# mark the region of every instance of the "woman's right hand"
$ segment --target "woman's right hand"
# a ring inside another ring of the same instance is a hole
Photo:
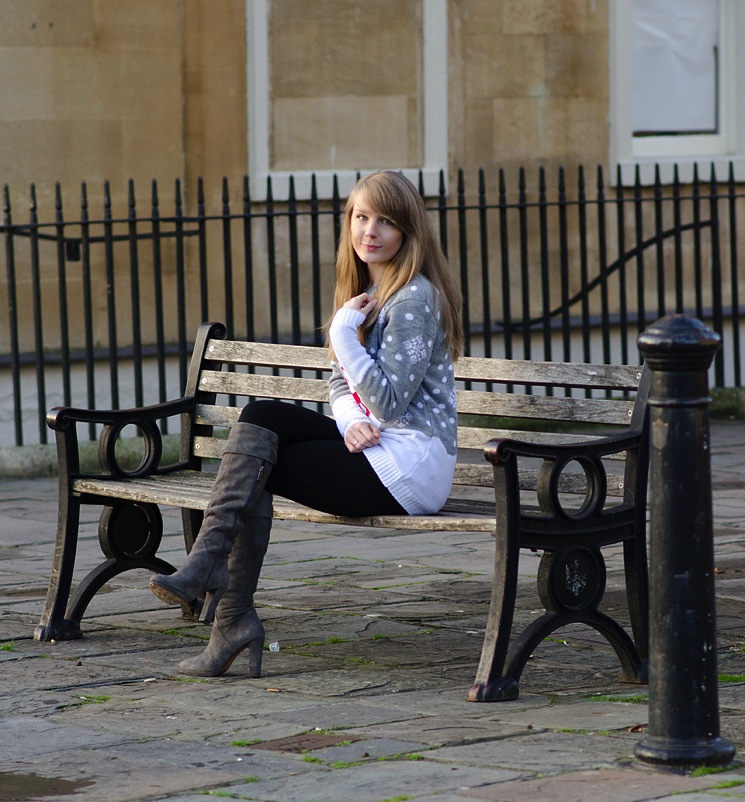
[[[365,292],[364,292],[359,295],[354,297],[345,303],[342,307],[353,309],[362,312],[366,317],[377,306],[377,299]]]

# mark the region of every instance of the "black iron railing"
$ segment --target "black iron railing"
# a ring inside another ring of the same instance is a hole
[[[197,182],[192,200],[178,179],[165,205],[158,184],[152,183],[145,212],[130,181],[123,214],[117,211],[108,182],[95,204],[85,183],[72,216],[57,185],[52,212],[42,214],[32,185],[28,220],[17,222],[9,187],[4,188],[0,288],[0,373],[5,391],[0,401],[0,445],[47,442],[46,410],[58,404],[98,407],[140,405],[178,396],[185,382],[192,335],[203,320],[225,321],[230,337],[321,344],[333,287],[333,264],[344,200],[337,187],[331,199],[319,199],[314,186],[310,198],[296,199],[292,181],[289,198],[274,200],[270,181],[264,202],[253,202],[247,177],[234,186],[223,180],[217,201],[208,202],[203,181]],[[739,294],[743,199],[731,172],[722,182],[714,172],[689,184],[643,185],[607,184],[601,168],[590,181],[581,167],[571,179],[560,169],[553,187],[542,169],[533,184],[521,169],[512,188],[504,170],[492,177],[481,171],[470,186],[462,170],[449,190],[442,175],[439,196],[426,198],[449,260],[463,287],[467,351],[486,355],[593,362],[637,362],[636,334],[668,312],[686,312],[701,318],[724,337],[711,377],[716,386],[741,386]]]

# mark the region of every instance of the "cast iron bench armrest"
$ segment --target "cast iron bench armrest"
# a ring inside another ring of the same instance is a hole
[[[194,415],[195,397],[187,396],[174,400],[148,406],[115,410],[89,410],[71,407],[53,407],[46,417],[47,426],[56,433],[60,474],[71,476],[81,476],[80,465],[77,423],[97,424],[103,427],[98,439],[98,459],[103,474],[118,478],[143,476],[155,473],[177,470],[188,466],[188,462],[184,461],[160,468],[162,453],[162,437],[158,424],[159,420],[180,415]],[[132,471],[122,467],[116,458],[116,441],[127,426],[137,427],[143,439],[145,451],[139,464]]]
[[[534,443],[508,438],[491,440],[484,446],[485,457],[495,468],[495,490],[503,489],[497,493],[497,507],[501,502],[521,512],[524,517],[535,516],[536,510],[520,499],[519,458],[541,459],[535,486],[536,496],[541,517],[549,516],[557,522],[564,520],[579,524],[582,519],[601,519],[606,513],[609,478],[613,478],[615,494],[623,496],[623,509],[631,508],[639,495],[638,483],[646,481],[646,471],[638,472],[638,455],[644,444],[644,435],[639,430],[605,436],[586,442],[560,443]],[[584,494],[585,499],[580,509],[569,512],[565,511],[559,495],[564,492]],[[625,456],[623,475],[610,477],[604,459]],[[534,547],[536,544],[523,541],[522,546]],[[572,464],[581,471],[565,470]]]
[[[621,453],[640,447],[642,432],[633,431],[589,439],[585,442],[559,443],[539,443],[507,438],[494,438],[487,442],[484,449],[486,459],[494,465],[506,461],[513,455],[543,459],[568,460],[575,458],[599,458]]]

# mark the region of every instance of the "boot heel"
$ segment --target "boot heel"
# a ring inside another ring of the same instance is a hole
[[[264,644],[265,638],[263,634],[250,642],[247,649],[249,662],[248,673],[248,678],[259,678],[261,675],[261,670]]]
[[[215,616],[217,606],[224,593],[225,588],[220,588],[213,591],[207,591],[201,609],[199,616],[199,621],[206,624],[211,624]]]

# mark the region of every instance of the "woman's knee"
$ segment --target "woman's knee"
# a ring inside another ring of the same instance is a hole
[[[242,409],[239,419],[242,422],[249,423],[269,429],[273,429],[271,421],[276,420],[277,415],[276,406],[280,402],[269,400],[258,400],[250,402]]]

